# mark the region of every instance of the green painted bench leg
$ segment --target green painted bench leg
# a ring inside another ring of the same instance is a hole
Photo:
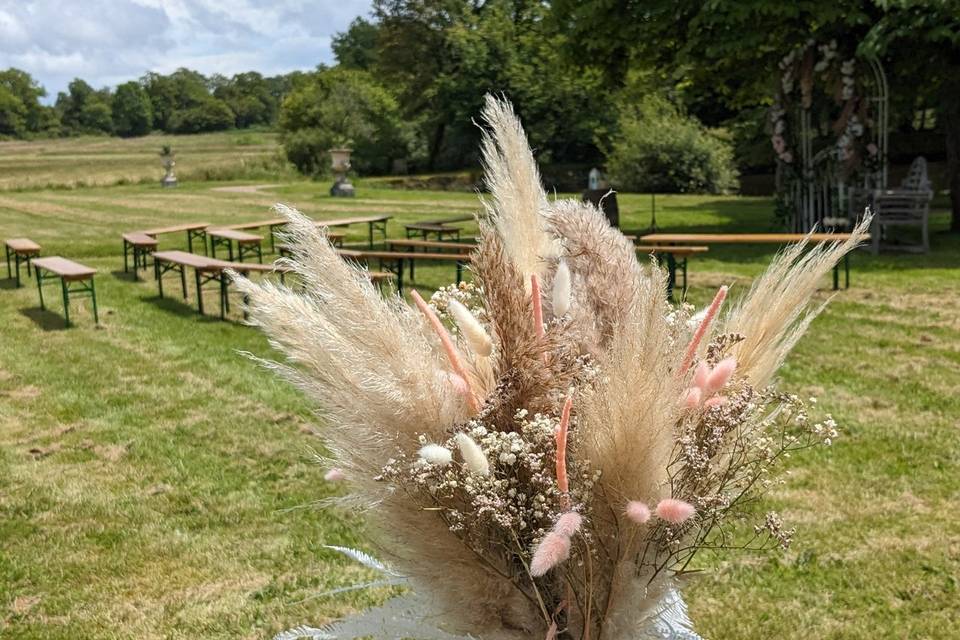
[[[69,290],[65,279],[61,277],[60,279],[61,281],[62,292],[64,307],[64,311],[66,327],[70,327],[71,326],[69,310]]]
[[[91,293],[95,323],[97,325],[99,325],[98,309],[97,304],[96,294],[94,281],[94,277],[91,275],[90,285],[91,289]]]
[[[35,269],[36,274],[36,278],[38,289],[40,301],[41,310],[45,310],[45,305],[43,296],[42,283],[42,276],[39,269]]]
[[[185,266],[181,265],[180,270],[179,268],[182,290],[182,294],[185,301],[188,296],[185,271]]]
[[[124,269],[124,273],[128,273],[128,248],[129,244],[125,238],[123,241],[123,247]]]
[[[195,270],[195,277],[197,294],[198,304],[198,310],[200,315],[204,315],[202,293],[201,274],[199,270]]]

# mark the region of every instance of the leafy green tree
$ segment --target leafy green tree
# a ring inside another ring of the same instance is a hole
[[[112,120],[111,107],[112,97],[108,89],[97,91],[82,79],[76,78],[68,86],[68,93],[61,92],[58,96],[56,107],[60,114],[61,123],[65,133],[72,134],[95,133],[110,133],[112,129]]]
[[[150,133],[153,124],[152,107],[149,97],[143,87],[134,80],[117,86],[112,106],[112,113],[113,129],[117,135],[125,137],[141,136]]]
[[[223,101],[210,97],[193,106],[175,111],[168,122],[168,130],[173,133],[186,134],[209,132],[233,128],[235,116],[228,106]]]
[[[235,115],[224,101],[214,97],[211,93],[209,80],[200,73],[185,68],[181,68],[167,76],[153,73],[146,74],[141,81],[151,102],[155,125],[166,132],[177,133],[193,133],[226,129],[234,126]]]
[[[770,102],[778,75],[778,62],[789,52],[811,39],[824,43],[834,39],[883,56],[894,101],[904,105],[909,116],[919,100],[937,108],[939,125],[945,138],[953,213],[952,230],[960,231],[960,53],[960,14],[954,1],[928,2],[917,0],[814,0],[774,3],[763,0],[705,3],[699,0],[647,0],[643,2],[620,3],[604,1],[554,0],[554,19],[571,37],[573,57],[588,57],[598,62],[612,80],[623,81],[630,67],[639,66],[669,70],[675,83],[685,86],[694,100],[720,102],[735,110]]]
[[[271,84],[260,74],[256,72],[248,72],[235,75],[229,80],[224,78],[215,88],[213,92],[214,97],[223,100],[235,115],[235,127],[244,128],[254,125],[268,125],[275,121],[278,109],[278,98],[274,96],[271,90]]]
[[[329,149],[340,146],[349,146],[354,150],[352,165],[362,173],[389,171],[393,159],[406,157],[410,139],[395,99],[366,72],[336,68],[316,72],[309,80],[293,90],[284,100],[281,107],[279,122],[287,157],[303,174],[314,175],[323,173],[329,165]]]
[[[334,36],[332,43],[332,48],[339,66],[343,68],[369,71],[374,69],[376,63],[379,31],[379,27],[359,16],[350,25],[347,30]]]
[[[55,135],[59,129],[59,122],[52,108],[42,105],[39,100],[46,95],[46,91],[27,73],[14,67],[0,72],[0,134],[19,138],[34,135]]]

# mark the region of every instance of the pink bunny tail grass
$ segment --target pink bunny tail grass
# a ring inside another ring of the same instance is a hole
[[[673,524],[681,524],[693,516],[696,510],[692,505],[686,502],[672,498],[668,498],[660,501],[656,507],[656,515],[663,520]]]
[[[695,409],[700,405],[702,397],[702,392],[700,387],[695,386],[685,390],[680,403],[684,408],[691,409]]]
[[[727,403],[727,398],[723,396],[715,396],[710,398],[704,402],[704,408],[710,408],[722,406]]]
[[[707,312],[694,334],[689,344],[684,358],[678,372],[678,376],[684,375],[689,368],[696,353],[698,347],[724,300],[727,294],[728,287],[725,285],[720,287]]]
[[[337,468],[333,468],[328,470],[324,476],[324,479],[329,482],[340,482],[346,479],[346,475],[341,469]]]
[[[639,524],[644,524],[650,519],[651,515],[649,507],[643,502],[633,500],[635,501],[628,501],[625,512],[626,517],[633,522]]]
[[[456,375],[460,377],[466,386],[467,391],[464,395],[472,411],[477,414],[480,408],[478,399],[469,384],[467,375],[456,349],[448,333],[437,316],[416,290],[412,290],[410,294],[416,305],[428,320],[431,326],[440,339],[446,354]]]
[[[570,416],[572,405],[572,396],[568,395],[563,406],[560,423],[556,435],[556,475],[558,487],[561,492],[564,496],[569,492],[569,488],[566,467],[566,456],[567,440]]]
[[[710,375],[711,370],[707,362],[701,360],[696,367],[693,379],[693,385],[701,389],[701,390],[705,389]]]
[[[569,558],[571,547],[570,538],[552,530],[545,536],[537,547],[530,562],[530,573],[533,578],[542,576],[559,564]]]
[[[555,525],[553,531],[569,538],[576,534],[581,528],[583,520],[582,516],[577,512],[569,511],[562,514]]]
[[[710,373],[703,388],[707,396],[711,395],[721,390],[727,383],[736,369],[736,359],[731,356],[720,361],[713,369]]]

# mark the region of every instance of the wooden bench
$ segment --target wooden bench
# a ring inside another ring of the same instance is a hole
[[[255,272],[262,273],[278,273],[282,282],[286,274],[291,272],[292,268],[282,264],[245,263],[226,261],[182,251],[174,251],[154,252],[154,266],[160,299],[164,298],[163,276],[170,271],[180,274],[180,278],[183,298],[187,299],[188,295],[186,277],[186,269],[193,268],[196,288],[198,312],[204,316],[203,295],[203,286],[211,282],[217,282],[220,299],[220,316],[223,320],[229,311],[229,279],[225,272],[229,269],[245,275]],[[390,280],[394,275],[388,273],[370,272],[370,279],[377,284]]]
[[[461,228],[444,223],[430,222],[405,224],[406,237],[411,238],[420,234],[422,240],[426,241],[431,233],[436,235],[438,241],[443,241],[445,237],[459,240]]]
[[[5,244],[6,260],[8,275],[8,279],[14,278],[14,274],[11,270],[11,257],[13,257],[15,265],[15,280],[17,288],[21,287],[20,268],[21,262],[26,262],[28,275],[31,275],[31,262],[34,258],[40,256],[41,246],[28,238],[15,238],[6,240]]]
[[[207,252],[206,239],[206,229],[210,226],[209,223],[202,222],[200,223],[189,223],[156,228],[142,231],[145,234],[154,237],[165,234],[173,233],[186,232],[188,247],[189,252],[193,253],[193,243],[194,239],[198,239],[202,241],[203,249],[205,256]]]
[[[387,235],[387,223],[392,217],[392,215],[383,214],[381,215],[359,216],[315,222],[317,226],[326,227],[335,227],[350,226],[354,224],[368,224],[368,246],[372,249],[374,242],[374,231],[380,231],[385,239]]]
[[[158,242],[156,238],[145,233],[141,232],[126,233],[122,235],[123,245],[124,267],[124,273],[128,273],[128,256],[132,251],[135,278],[139,280],[139,268],[142,266],[145,270],[147,267],[147,256],[158,249]]]
[[[475,244],[464,242],[438,241],[418,239],[389,239],[384,242],[389,250],[394,250],[406,248],[410,252],[414,252],[418,249],[431,250],[435,252],[451,251],[460,254],[474,250]],[[415,262],[412,258],[409,262],[410,277],[411,281],[415,276]]]
[[[709,248],[705,246],[680,246],[658,245],[636,245],[635,250],[639,253],[646,253],[655,257],[660,264],[666,263],[668,274],[668,280],[667,287],[668,297],[672,297],[678,282],[677,275],[678,267],[682,272],[682,292],[686,292],[688,284],[688,260],[690,256],[702,254],[708,252]]]
[[[367,263],[371,260],[379,261],[380,271],[388,271],[396,276],[397,288],[398,292],[403,293],[403,260],[424,260],[452,262],[456,262],[456,282],[459,283],[462,279],[463,266],[471,262],[471,257],[465,253],[438,253],[416,252],[384,251],[342,249],[337,252],[344,258]]]
[[[44,280],[59,279],[61,283],[61,290],[63,299],[65,322],[67,327],[71,326],[69,310],[69,299],[71,294],[91,297],[95,322],[99,324],[94,278],[97,270],[67,259],[57,256],[33,259],[33,266],[38,288],[41,309],[46,310],[42,286]],[[73,282],[77,286],[70,287]],[[50,275],[43,275],[46,271]]]
[[[228,261],[234,261],[234,242],[237,246],[237,259],[241,264],[247,255],[256,255],[258,262],[262,263],[262,240],[260,236],[235,229],[223,228],[207,229],[207,235],[210,241],[210,256],[215,259],[217,246],[225,246],[228,251]]]
[[[276,229],[285,226],[289,221],[284,218],[276,218],[271,219],[228,225],[219,228],[242,231],[267,227],[269,228],[269,235],[271,250],[272,254],[277,252],[276,237]],[[342,246],[343,239],[347,234],[343,232],[327,232],[328,237],[333,244],[337,246]],[[320,226],[329,226],[322,222]]]
[[[845,233],[814,233],[810,234],[786,233],[715,234],[711,233],[691,234],[676,234],[656,233],[642,236],[641,241],[652,244],[672,245],[677,244],[776,244],[780,245],[800,242],[805,240],[813,243],[842,242],[849,240],[853,234]],[[843,266],[845,273],[845,288],[849,288],[850,279],[849,260],[849,252],[843,258]],[[839,290],[839,275],[840,263],[833,267],[833,290]]]

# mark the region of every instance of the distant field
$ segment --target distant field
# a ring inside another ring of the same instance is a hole
[[[186,180],[258,178],[288,174],[289,170],[281,160],[277,133],[249,131],[235,131],[197,135],[172,135],[154,134],[144,137],[128,139],[98,136],[25,142],[11,141],[0,142],[0,191],[46,188],[72,188],[86,186],[104,186],[159,181],[164,173],[158,153],[163,145],[170,145],[177,154],[176,174]]]
[[[164,301],[150,279],[137,282],[122,273],[120,233],[166,223],[205,221],[213,224],[264,219],[274,201],[286,202],[317,218],[389,212],[391,237],[403,237],[402,223],[473,211],[480,207],[475,194],[382,189],[360,180],[357,199],[330,199],[327,182],[289,181],[251,193],[224,191],[219,187],[242,184],[186,180],[178,189],[164,190],[151,178],[145,184],[0,193],[0,239],[27,235],[44,245],[44,254],[69,256],[96,267],[102,326],[94,329],[87,304],[74,304],[75,328],[64,331],[58,297],[41,313],[33,279],[17,291],[0,273],[0,637],[20,640],[205,639],[261,639],[302,623],[318,624],[382,600],[384,590],[317,599],[316,594],[371,577],[366,571],[324,548],[323,544],[366,545],[359,519],[309,505],[337,491],[309,459],[321,426],[304,397],[236,353],[272,354],[265,337],[242,324],[236,307],[228,323],[196,315],[193,286],[184,301],[173,276]],[[709,569],[687,592],[691,612],[705,638],[753,640],[835,638],[859,640],[956,637],[960,526],[960,434],[960,237],[944,234],[948,219],[941,209],[935,216],[931,255],[854,255],[853,288],[840,292],[789,360],[782,374],[784,390],[820,397],[820,408],[835,414],[843,433],[832,448],[795,457],[792,475],[759,508],[777,508],[799,532],[789,553],[704,556],[698,566]],[[773,230],[772,202],[761,197],[657,196],[657,220],[663,231],[740,232]],[[689,300],[701,306],[723,282],[739,296],[772,257],[772,247],[718,247],[691,261]],[[69,140],[22,156],[42,159],[51,173],[61,158],[113,158],[120,140]],[[218,149],[175,142],[187,157],[224,161],[251,148],[267,154],[273,141],[243,146],[224,133]],[[644,229],[650,220],[650,196],[619,195],[624,229]],[[159,177],[158,137],[131,142],[128,160]],[[418,266],[416,286],[428,292],[454,279],[452,266]],[[161,248],[183,247],[183,237],[161,236]],[[356,227],[347,240],[364,241],[367,229]]]

